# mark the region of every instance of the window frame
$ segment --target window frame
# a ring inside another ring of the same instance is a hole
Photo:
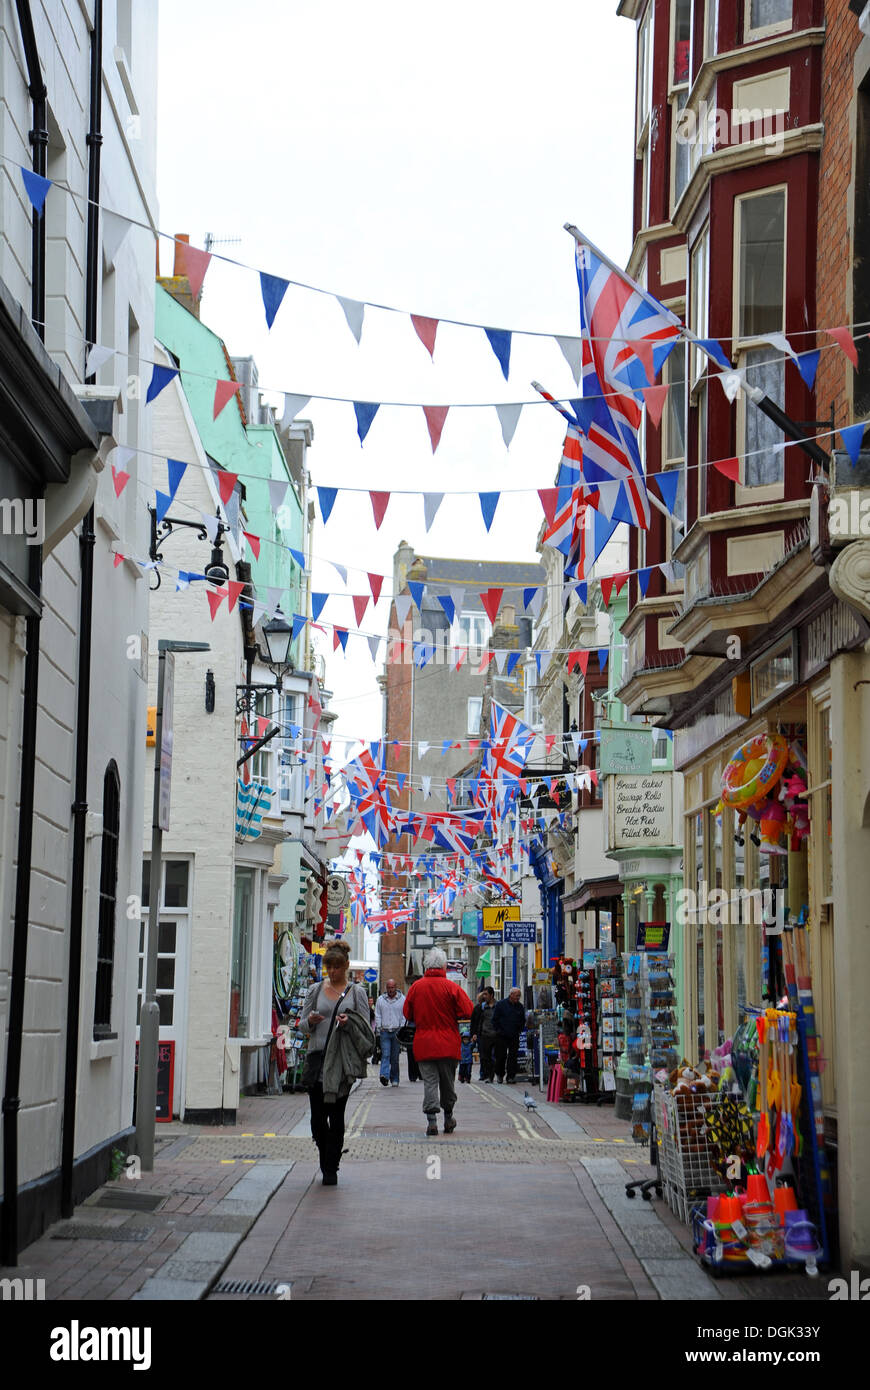
[[[752,27],[752,8],[753,0],[744,0],[744,26],[743,30],[744,42],[753,42],[789,32],[794,28],[794,0],[791,0],[791,14],[788,20],[775,22],[771,24]]]
[[[121,824],[121,789],[120,772],[113,758],[107,765],[103,781],[102,822],[95,977],[93,1028],[94,1041],[104,1041],[118,1036],[112,1029],[117,909],[117,890]],[[110,790],[114,795],[114,815],[110,822],[107,811],[112,809]]]
[[[690,317],[690,331],[697,338],[709,338],[710,242],[710,222],[707,218],[689,249],[688,279],[688,293]],[[707,356],[701,349],[692,346],[689,361],[688,379],[689,385],[689,406],[694,403],[700,381],[706,374]],[[699,312],[697,285],[698,278],[695,271],[696,259],[703,250],[704,284],[703,312]]]
[[[743,370],[746,354],[765,347],[773,351],[765,336],[741,335],[741,294],[742,206],[753,199],[782,192],[783,212],[782,217],[783,235],[782,313],[780,327],[771,332],[785,332],[787,281],[788,273],[788,223],[789,189],[786,181],[775,184],[737,194],[734,199],[733,234],[732,347],[738,370]],[[782,479],[773,483],[747,484],[745,480],[746,438],[747,412],[751,405],[746,392],[740,390],[737,401],[736,436],[739,470],[738,481],[735,485],[735,500],[737,505],[752,503],[783,500],[785,492],[785,476],[784,453],[780,451],[782,462]]]

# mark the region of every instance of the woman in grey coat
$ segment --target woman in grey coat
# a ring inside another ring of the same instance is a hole
[[[329,978],[312,985],[305,998],[299,1028],[310,1035],[303,1080],[309,1091],[312,1135],[319,1149],[323,1186],[336,1185],[344,1138],[344,1114],[350,1086],[338,1088],[338,1094],[332,1092],[329,1103],[324,1098],[323,1067],[328,1039],[332,1030],[346,1027],[350,1011],[360,1015],[368,1029],[369,1011],[368,995],[361,985],[347,983],[350,952],[348,945],[342,941],[335,941],[327,948],[323,960]],[[341,1011],[333,1018],[339,1005]]]

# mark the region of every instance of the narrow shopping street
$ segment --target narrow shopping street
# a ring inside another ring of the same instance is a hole
[[[161,1125],[154,1172],[105,1185],[25,1251],[15,1274],[23,1279],[43,1279],[48,1300],[315,1300],[360,1301],[496,1299],[573,1300],[744,1300],[759,1296],[752,1279],[711,1279],[692,1257],[688,1232],[661,1201],[627,1200],[623,1184],[653,1172],[610,1107],[550,1104],[534,1089],[535,1111],[524,1106],[525,1085],[464,1085],[459,1092],[456,1134],[426,1139],[421,1087],[404,1076],[398,1088],[383,1089],[373,1073],[355,1089],[348,1106],[347,1149],[337,1189],[323,1189],[310,1137],[307,1097],[303,1093],[244,1098],[236,1127]],[[765,1299],[827,1299],[827,1280],[783,1273],[765,1282]]]

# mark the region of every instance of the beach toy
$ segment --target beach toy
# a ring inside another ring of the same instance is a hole
[[[760,852],[766,854],[783,855],[787,852],[780,844],[780,839],[787,822],[787,815],[779,801],[770,800],[764,803],[760,821],[761,837]]]
[[[767,1182],[763,1174],[749,1174],[746,1181],[747,1191],[747,1202],[759,1204],[770,1204],[770,1194]]]
[[[824,1253],[818,1243],[815,1226],[809,1219],[805,1209],[785,1212],[785,1255],[786,1259],[805,1263],[807,1274],[811,1277],[816,1276],[818,1272],[816,1260]]]
[[[765,800],[782,776],[788,761],[788,746],[785,739],[779,734],[760,734],[740,747],[722,773],[721,801],[726,805],[738,809],[748,808],[752,804]]]
[[[759,1016],[756,1021],[759,1043],[759,1076],[761,1088],[761,1103],[759,1115],[756,1148],[756,1153],[759,1158],[763,1158],[767,1150],[769,1134],[769,1125],[767,1109],[767,1071],[768,1067],[767,1046],[767,1028],[766,1019]]]
[[[784,1219],[787,1214],[797,1211],[797,1199],[794,1189],[787,1185],[780,1185],[775,1188],[773,1196],[773,1206],[780,1219]]]

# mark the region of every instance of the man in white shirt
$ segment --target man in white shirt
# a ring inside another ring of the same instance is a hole
[[[403,1012],[404,995],[398,991],[395,980],[391,979],[386,982],[386,992],[380,995],[375,1005],[375,1030],[379,1038],[381,1047],[380,1080],[382,1086],[399,1086],[399,1062],[400,1048],[398,1040],[398,1031],[406,1022]]]

